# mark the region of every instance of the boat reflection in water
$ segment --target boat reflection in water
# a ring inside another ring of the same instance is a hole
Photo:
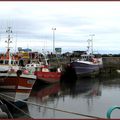
[[[75,84],[71,83],[73,84],[69,83],[69,84],[64,83],[66,84],[63,83],[61,87],[61,88],[63,95],[67,95],[66,94],[73,96],[71,97],[76,97],[78,95],[79,96],[83,95],[82,96],[86,97],[90,96],[88,97],[93,97],[94,95],[97,96],[101,96],[101,92],[100,85],[99,81],[94,81],[93,79],[87,78],[85,79],[81,80],[83,79],[77,80]]]
[[[71,98],[75,100],[77,99],[75,98],[82,96],[88,98],[88,99],[93,97],[96,96],[101,96],[101,91],[98,82],[94,81],[89,79],[90,80],[79,80],[74,83],[63,83],[65,82],[55,84],[48,86],[47,86],[36,92],[33,90],[28,100],[28,102],[35,103],[33,104],[28,104],[29,113],[32,118],[80,118],[80,116],[75,115],[67,114],[63,112],[56,111],[55,109],[66,110],[70,111],[74,111],[74,109],[69,109],[70,106],[73,106],[73,103],[70,103],[71,99]],[[45,107],[49,107],[54,109],[49,109]]]
[[[33,104],[28,104],[29,113],[32,118],[44,118],[40,116],[42,111],[43,114],[46,114],[47,110],[48,109],[38,106],[41,105],[46,106],[50,103],[51,103],[55,104],[53,103],[57,100],[55,99],[59,97],[60,85],[61,84],[58,83],[54,84],[46,86],[40,90],[36,92],[36,89],[34,92],[33,90],[28,100],[28,102],[35,103]],[[40,105],[35,105],[35,104],[39,104]]]
[[[9,110],[13,117],[14,118],[30,118],[28,111],[28,108],[26,102],[30,94],[31,90],[23,89],[25,90],[21,89],[22,90],[18,89],[10,90],[0,89],[0,98],[7,106]]]

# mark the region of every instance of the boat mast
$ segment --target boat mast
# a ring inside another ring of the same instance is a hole
[[[7,27],[9,28],[6,30],[6,33],[8,33],[8,38],[5,42],[7,43],[7,53],[9,61],[9,66],[11,64],[11,60],[10,57],[11,59],[10,54],[10,43],[12,43],[11,38],[11,34],[12,32],[11,27]]]
[[[93,36],[96,36],[94,34],[90,34],[91,37],[92,38],[87,40],[88,44],[88,47],[87,45],[88,51],[87,49],[88,53],[89,54],[93,54]]]
[[[87,40],[88,44],[87,49],[88,47],[87,53],[90,54],[90,41],[92,40],[89,39]]]
[[[91,36],[91,52],[93,55],[93,36],[95,36],[95,34],[91,34],[88,36]]]

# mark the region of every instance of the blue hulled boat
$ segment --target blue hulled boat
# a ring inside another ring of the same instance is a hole
[[[98,73],[101,67],[102,69],[103,66],[102,57],[97,57],[92,54],[85,54],[81,55],[81,58],[73,61],[70,63],[70,67],[72,67],[75,71],[77,75],[87,75],[95,73]]]

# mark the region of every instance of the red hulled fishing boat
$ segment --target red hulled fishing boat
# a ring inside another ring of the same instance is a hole
[[[61,73],[61,72],[60,68],[55,69],[57,70],[52,71],[49,67],[50,66],[44,66],[42,67],[41,67],[39,71],[35,71],[35,75],[37,76],[37,79],[42,81],[46,83],[55,83],[60,81]]]

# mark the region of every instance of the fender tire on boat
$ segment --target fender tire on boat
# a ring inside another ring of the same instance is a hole
[[[17,70],[16,75],[17,73],[17,75],[19,78],[21,74],[22,76],[22,71],[21,70]]]

